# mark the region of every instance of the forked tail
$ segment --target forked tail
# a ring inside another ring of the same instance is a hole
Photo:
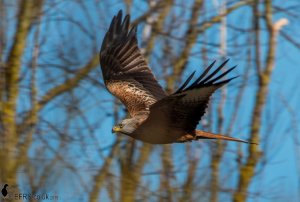
[[[256,144],[258,143],[252,143],[241,139],[235,138],[228,136],[226,136],[218,134],[214,134],[212,133],[199,130],[195,130],[197,140],[198,139],[217,139],[231,141],[241,142],[245,143]]]

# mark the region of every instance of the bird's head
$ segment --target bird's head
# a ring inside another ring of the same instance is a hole
[[[119,124],[115,125],[112,130],[113,133],[122,133],[128,135],[129,135],[134,132],[137,128],[139,124],[139,121],[133,118],[129,119],[126,119],[122,120]]]
[[[5,188],[9,185],[7,184],[5,184],[4,187]]]

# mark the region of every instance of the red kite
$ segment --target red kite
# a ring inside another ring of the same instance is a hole
[[[220,79],[226,75],[236,67],[233,67],[222,73],[216,76],[229,60],[227,60],[212,72],[211,70],[215,63],[214,61],[195,81],[190,84],[190,82],[195,73],[194,71],[179,89],[172,94],[168,95],[158,83],[150,69],[138,46],[136,34],[137,28],[135,25],[129,29],[130,18],[127,14],[122,22],[122,11],[119,11],[118,15],[113,17],[112,21],[103,41],[100,52],[100,62],[104,81],[107,88],[113,95],[120,99],[122,103],[126,106],[131,117],[123,120],[119,124],[113,127],[113,132],[118,132],[148,143],[157,144],[165,144],[191,141],[201,139],[218,139],[242,142],[247,142],[239,139],[218,134],[214,134],[196,129],[199,121],[204,114],[210,98],[214,91],[231,81],[235,77],[220,81]]]

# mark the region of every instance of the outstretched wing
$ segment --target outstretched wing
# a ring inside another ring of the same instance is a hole
[[[152,105],[150,109],[150,114],[148,118],[145,122],[145,124],[151,122],[150,126],[155,122],[161,124],[165,127],[175,129],[179,129],[183,131],[190,132],[194,131],[199,122],[201,118],[204,114],[208,104],[210,97],[215,90],[226,84],[235,77],[221,81],[219,80],[235,68],[235,66],[229,69],[220,75],[213,78],[225,65],[229,61],[227,60],[222,64],[214,71],[210,74],[208,74],[215,62],[212,63],[193,83],[188,86],[195,72],[192,73],[181,87],[174,93],[166,97]]]
[[[136,28],[135,26],[129,29],[130,16],[126,15],[122,23],[122,11],[119,11],[118,15],[113,18],[110,26],[104,38],[100,52],[100,62],[104,81],[106,86],[110,92],[121,100],[126,106],[131,116],[134,116],[141,111],[149,111],[149,106],[166,96],[165,92],[154,77],[138,47],[136,35]]]

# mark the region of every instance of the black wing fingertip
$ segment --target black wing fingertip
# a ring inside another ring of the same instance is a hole
[[[213,84],[214,86],[223,85],[228,83],[232,80],[240,76],[236,76],[222,81],[220,81],[218,82]]]
[[[182,86],[180,87],[179,88],[175,93],[175,94],[181,92],[183,89],[184,91],[184,89],[188,84],[193,77],[196,71],[193,71],[195,72],[191,72],[193,73],[188,77],[184,83],[185,84],[180,85]]]
[[[128,35],[128,39],[131,40],[133,38],[135,38],[137,30],[137,26],[135,25],[133,26],[132,26],[130,30]]]
[[[124,19],[123,21],[122,28],[122,34],[125,34],[123,35],[127,34],[129,26],[130,20],[130,15],[127,14]]]
[[[191,84],[189,88],[192,88],[198,85],[199,83],[207,74],[214,65],[216,62],[216,60],[214,60],[204,71],[198,78],[199,79],[197,79]]]
[[[228,58],[227,60],[226,60],[215,70],[209,75],[198,84],[200,84],[204,85],[205,83],[206,82],[210,80],[208,79],[210,79],[215,75],[226,65],[229,60]]]
[[[122,18],[122,10],[121,8],[118,12],[117,17],[120,21]]]
[[[234,69],[236,69],[234,68],[238,65],[236,65],[232,67],[220,75],[214,78],[206,83],[204,84],[206,85],[210,85],[214,84],[214,82],[222,78]]]
[[[222,81],[220,81],[216,83],[213,82],[215,82],[222,78],[238,66],[236,65],[234,66],[224,72],[220,75],[214,78],[213,77],[227,64],[230,59],[226,59],[218,68],[211,73],[209,75],[208,73],[212,68],[216,62],[216,60],[211,63],[204,71],[193,83],[188,86],[187,86],[192,78],[192,76],[195,72],[192,73],[185,82],[174,94],[188,90],[195,89],[193,88],[198,88],[202,86],[217,85],[221,85],[227,83],[232,80],[238,77],[238,76]]]

